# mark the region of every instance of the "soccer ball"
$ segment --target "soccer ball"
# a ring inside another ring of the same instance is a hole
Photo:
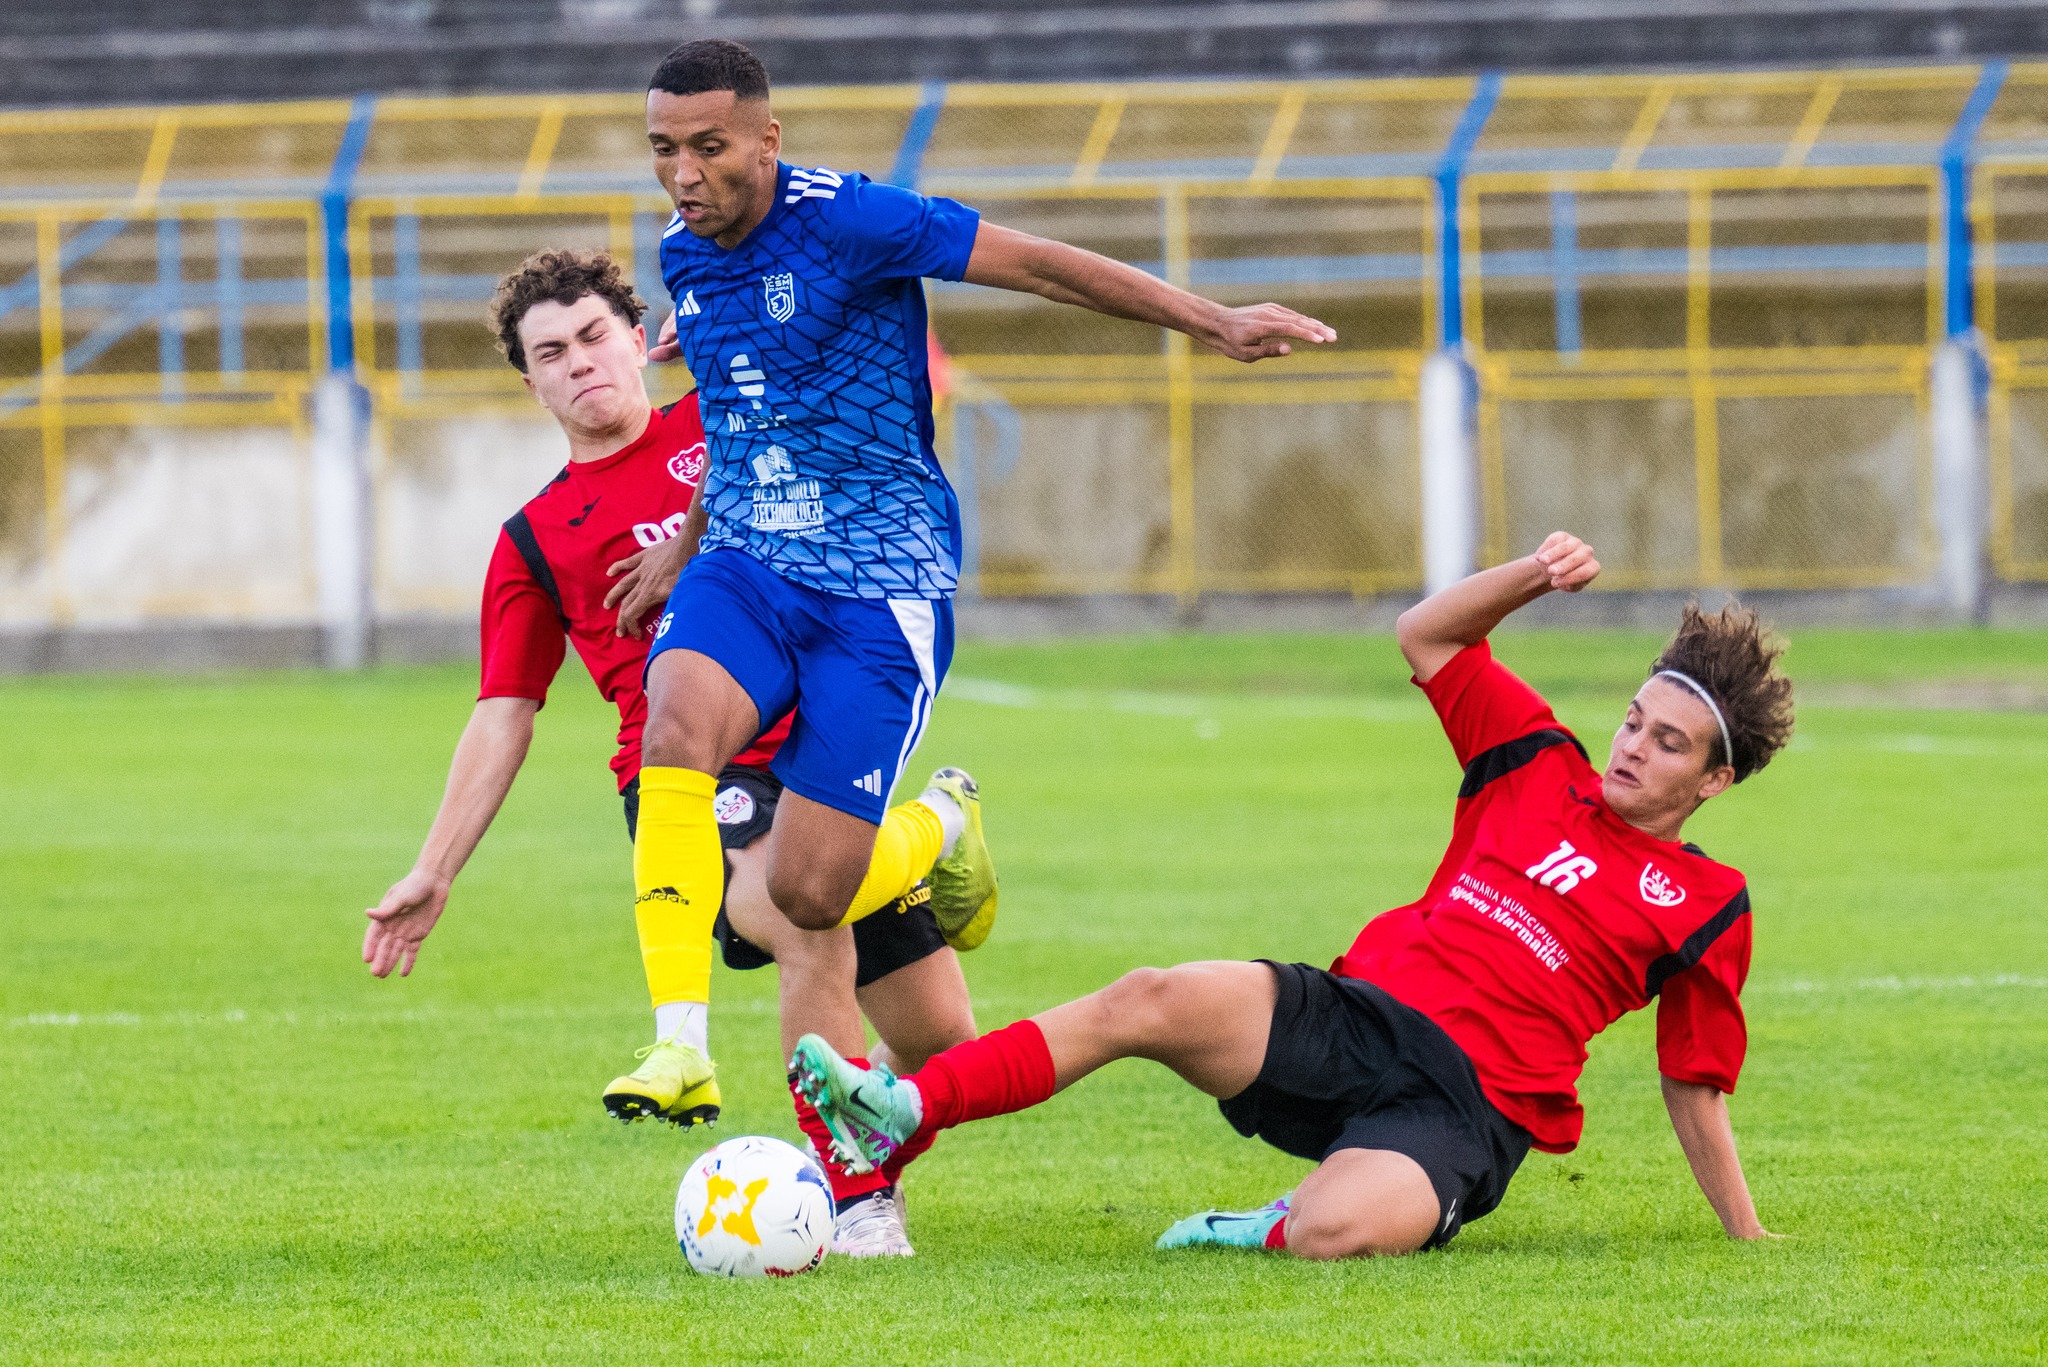
[[[690,1266],[699,1273],[731,1277],[790,1276],[813,1270],[822,1262],[833,1230],[834,1204],[825,1175],[815,1160],[782,1140],[751,1135],[723,1142],[698,1157],[683,1176],[674,1213],[679,1244]]]

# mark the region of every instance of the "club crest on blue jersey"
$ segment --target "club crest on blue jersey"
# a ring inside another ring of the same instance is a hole
[[[797,305],[795,281],[793,273],[784,272],[765,275],[763,279],[765,310],[770,320],[779,323],[787,323],[795,314]]]

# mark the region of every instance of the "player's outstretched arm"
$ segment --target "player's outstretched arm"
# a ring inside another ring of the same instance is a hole
[[[1402,614],[1397,622],[1397,641],[1417,680],[1426,683],[1460,651],[1487,638],[1507,615],[1551,591],[1576,592],[1592,582],[1601,569],[1590,546],[1567,532],[1553,532],[1533,555],[1477,573],[1429,597]]]
[[[1761,1226],[1741,1167],[1723,1094],[1715,1086],[1663,1077],[1660,1082],[1670,1119],[1696,1179],[1730,1237],[1745,1240],[1773,1237]]]
[[[1036,294],[1053,301],[1081,306],[1107,315],[1172,328],[1219,353],[1244,362],[1289,354],[1296,343],[1323,344],[1336,340],[1335,330],[1315,319],[1273,303],[1231,308],[1182,290],[1132,266],[1077,247],[984,222],[979,226],[964,278],[972,283]]]
[[[369,909],[362,954],[373,975],[382,979],[396,967],[402,977],[408,975],[424,940],[442,913],[453,881],[489,827],[510,788],[530,746],[537,700],[496,696],[479,700],[457,746],[444,796],[423,849],[412,870],[389,889],[377,906]]]

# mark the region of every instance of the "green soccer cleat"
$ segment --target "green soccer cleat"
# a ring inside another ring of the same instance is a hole
[[[645,1118],[668,1121],[685,1128],[700,1124],[715,1124],[720,1114],[720,1093],[715,1077],[715,1065],[696,1047],[671,1038],[640,1049],[634,1056],[645,1061],[633,1072],[614,1080],[603,1093],[603,1103],[612,1116],[626,1123]]]
[[[1185,1218],[1170,1227],[1157,1241],[1156,1248],[1166,1250],[1205,1245],[1263,1249],[1272,1229],[1286,1219],[1289,1209],[1289,1197],[1284,1195],[1266,1206],[1250,1212],[1205,1211]]]
[[[972,776],[957,767],[945,767],[934,772],[928,785],[954,799],[967,821],[951,855],[938,861],[930,871],[931,908],[945,938],[959,952],[971,951],[987,939],[998,911],[997,879],[984,834],[978,787]]]
[[[872,1172],[915,1133],[922,1119],[922,1100],[914,1084],[898,1078],[886,1067],[862,1068],[850,1063],[814,1033],[800,1038],[789,1063],[791,1077],[827,1126],[837,1158],[852,1173]]]

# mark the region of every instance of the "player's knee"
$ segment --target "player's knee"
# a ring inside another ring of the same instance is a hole
[[[789,868],[777,863],[771,867],[768,883],[771,899],[790,923],[804,930],[829,930],[840,924],[851,904],[852,891],[841,886],[843,880],[820,876],[821,870],[804,866]]]
[[[1399,1256],[1417,1251],[1428,1236],[1427,1229],[1418,1236],[1414,1230],[1401,1227],[1404,1222],[1386,1219],[1378,1213],[1349,1210],[1327,1210],[1308,1204],[1290,1212],[1286,1229],[1287,1251],[1311,1260]]]
[[[1177,985],[1170,970],[1146,967],[1129,971],[1096,996],[1104,1031],[1132,1045],[1155,1039],[1170,1027]]]

